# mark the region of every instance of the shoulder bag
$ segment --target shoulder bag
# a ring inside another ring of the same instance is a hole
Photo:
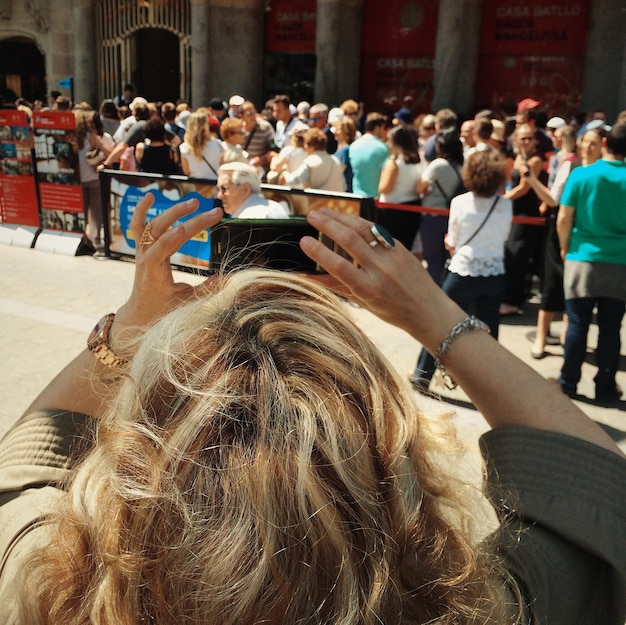
[[[456,167],[448,161],[448,163],[458,178],[458,182],[456,186],[452,196],[448,196],[444,191],[438,180],[434,181],[439,191],[446,201],[449,209],[452,199],[463,192],[461,189],[465,189],[464,184],[460,175]]]
[[[215,174],[216,178],[218,177],[218,173],[208,160],[206,159],[204,155],[202,155],[202,158],[204,161],[209,167],[214,174]]]
[[[483,227],[492,213],[498,201],[500,196],[496,195],[492,204],[487,214],[481,223],[478,227],[473,233],[462,245],[456,246],[455,251],[466,245],[470,243],[480,231]]]

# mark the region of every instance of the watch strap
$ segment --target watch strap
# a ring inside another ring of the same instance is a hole
[[[120,357],[115,353],[109,343],[109,338],[111,327],[115,318],[115,313],[109,313],[101,318],[88,338],[87,345],[92,354],[103,364],[109,368],[118,369],[124,368],[128,361]]]

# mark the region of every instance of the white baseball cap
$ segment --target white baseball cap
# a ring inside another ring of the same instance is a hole
[[[144,97],[138,96],[136,96],[129,105],[130,112],[134,112],[135,106],[140,105],[147,106],[148,102]]]
[[[551,129],[555,129],[563,127],[567,125],[567,122],[561,117],[551,117],[546,124],[546,127]]]
[[[329,111],[328,118],[328,123],[331,124],[335,123],[344,117],[345,115],[344,111],[338,107],[334,107]]]

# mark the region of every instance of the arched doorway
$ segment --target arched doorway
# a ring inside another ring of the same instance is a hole
[[[0,107],[13,106],[16,99],[21,97],[32,103],[36,100],[41,100],[46,104],[45,58],[38,48],[34,41],[24,37],[12,37],[0,41]]]
[[[100,75],[99,87],[101,98],[113,97],[120,93],[124,84],[133,82],[137,93],[151,100],[175,101],[180,98],[190,101],[190,28],[190,0],[168,0],[132,2],[125,2],[118,0],[99,0],[97,7],[98,48]]]

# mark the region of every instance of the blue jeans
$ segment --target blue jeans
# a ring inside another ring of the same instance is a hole
[[[625,301],[609,298],[579,298],[565,300],[565,309],[568,316],[568,327],[565,340],[564,359],[559,381],[566,392],[574,393],[581,376],[581,369],[587,352],[587,337],[593,314],[594,307],[597,306],[598,341],[596,352],[596,363],[599,370],[594,378],[596,386],[596,395],[600,391],[612,392],[615,388],[615,376],[619,367],[621,345],[620,336],[621,323],[625,310]]]
[[[489,326],[492,336],[497,339],[499,327],[499,309],[506,287],[506,280],[505,275],[480,277],[462,276],[448,271],[441,289],[454,301],[469,314],[474,315]],[[414,372],[413,377],[427,382],[431,380],[435,371],[434,357],[426,349],[422,349]]]

